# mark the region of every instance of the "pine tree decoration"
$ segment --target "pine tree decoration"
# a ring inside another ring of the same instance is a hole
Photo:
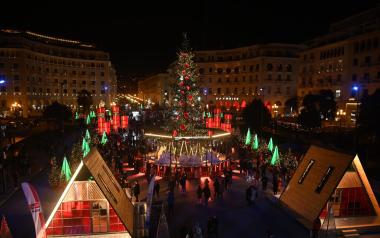
[[[68,182],[70,180],[71,176],[71,170],[68,162],[66,156],[65,156],[63,160],[61,171],[61,180]]]
[[[85,138],[88,143],[92,142],[91,141],[91,137],[88,128],[86,131]]]
[[[269,149],[272,153],[273,151],[273,141],[271,137],[270,140],[268,144],[268,151]]]
[[[82,141],[82,147],[81,148],[83,152],[86,146],[86,142],[87,143],[85,138],[83,138]]]
[[[251,135],[250,128],[248,128],[247,135],[246,136],[245,145],[249,145],[251,141]]]
[[[90,115],[88,115],[86,120],[86,124],[89,125],[91,124],[91,120]]]
[[[255,134],[254,139],[252,145],[252,150],[258,150],[259,146],[259,144],[257,134]]]
[[[93,118],[97,117],[96,116],[95,112],[93,111],[90,112],[90,117]]]
[[[77,111],[75,113],[75,120],[78,120],[79,119],[79,115]]]
[[[12,238],[12,237],[8,224],[4,215],[3,215],[1,220],[0,229],[0,237],[3,238]]]
[[[51,187],[59,187],[60,185],[60,169],[58,165],[55,157],[54,156],[51,160],[51,171],[50,171],[48,180]]]
[[[101,140],[101,144],[104,145],[106,144],[108,140],[107,136],[105,132],[103,132],[102,139]]]
[[[279,155],[278,148],[279,147],[275,146],[274,152],[273,152],[271,161],[271,165],[274,165],[278,163],[280,158]]]
[[[83,158],[90,152],[90,148],[89,143],[85,142],[85,144],[83,152]]]
[[[179,136],[196,134],[196,129],[201,127],[202,122],[201,118],[202,114],[199,92],[197,67],[193,59],[194,55],[190,49],[188,40],[186,34],[184,34],[184,40],[180,52],[178,53],[178,57],[176,69],[177,79],[173,86],[174,95],[173,112],[174,126],[173,131],[176,130]]]

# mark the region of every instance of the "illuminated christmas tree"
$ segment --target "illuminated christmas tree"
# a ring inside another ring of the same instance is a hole
[[[174,126],[173,130],[178,131],[178,135],[193,135],[197,133],[194,129],[200,128],[202,122],[201,118],[202,114],[199,92],[198,77],[197,68],[193,59],[194,55],[190,49],[188,40],[185,33],[184,36],[184,41],[180,51],[178,54],[177,67],[176,65],[177,81],[173,85],[174,96],[173,111]]]
[[[278,148],[279,147],[275,146],[274,152],[273,152],[271,160],[271,165],[274,165],[278,163],[280,158],[279,155]]]
[[[271,137],[270,140],[268,144],[268,151],[269,149],[272,153],[273,151],[273,141]]]
[[[85,138],[88,143],[92,142],[91,141],[91,137],[88,128],[86,131]]]
[[[82,140],[82,147],[81,148],[83,152],[86,146],[87,141],[86,140],[84,137]]]
[[[257,135],[256,133],[253,141],[251,149],[252,148],[254,150],[258,150],[259,144]]]
[[[90,115],[88,115],[86,121],[87,126],[88,125],[91,124],[91,120]]]
[[[75,112],[75,118],[76,120],[79,119],[79,115],[78,112]]]
[[[86,140],[85,142],[83,152],[83,158],[90,152],[90,148],[89,143],[88,144]]]
[[[102,139],[101,140],[101,144],[104,145],[106,144],[108,140],[107,136],[105,132],[103,132]]]
[[[93,111],[90,112],[90,117],[93,118],[97,117],[96,116],[95,112]]]
[[[249,127],[248,129],[245,141],[245,145],[249,145],[251,141],[251,136],[252,138],[251,134],[250,129]]]
[[[70,180],[71,176],[71,170],[68,162],[66,158],[67,157],[64,157],[61,170],[61,179],[67,182]]]

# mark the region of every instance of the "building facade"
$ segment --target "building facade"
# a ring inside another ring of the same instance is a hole
[[[160,105],[164,105],[166,103],[170,103],[170,99],[172,94],[170,85],[175,77],[175,76],[170,73],[170,70],[167,71],[169,72],[154,74],[138,81],[138,97],[144,100],[149,100]]]
[[[82,90],[88,90],[92,96],[93,104],[98,105],[102,100],[107,104],[113,101],[116,91],[116,72],[111,63],[109,54],[96,48],[94,45],[86,44],[79,41],[64,39],[40,34],[28,31],[0,30],[0,107],[2,112],[8,112],[20,110],[24,116],[40,114],[44,107],[55,101],[65,104],[73,109],[77,109],[77,95]]]
[[[296,79],[298,62],[298,52],[302,49],[303,45],[285,44],[267,44],[263,45],[256,45],[228,50],[200,51],[195,52],[197,64],[199,68],[200,80],[204,101],[210,104],[229,107],[241,105],[244,100],[247,104],[255,98],[260,98],[264,103],[272,108],[272,112],[274,116],[283,115],[285,102],[289,99],[296,96],[296,89],[297,83]]]
[[[347,115],[343,118],[349,122],[355,122],[356,112],[358,107],[357,102],[365,94],[371,94],[380,87],[380,6],[375,8],[335,23],[330,26],[330,33],[305,43],[308,47],[300,53],[299,70],[297,93],[300,102],[302,102],[303,97],[310,93],[317,93],[322,90],[332,90],[335,94],[335,99],[337,102],[339,114]]]

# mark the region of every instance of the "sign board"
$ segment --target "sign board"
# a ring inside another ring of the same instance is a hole
[[[127,196],[125,192],[121,187],[109,168],[96,148],[92,148],[88,155],[83,159],[84,164],[88,169],[97,184],[111,205],[130,234],[134,234],[134,207],[131,201]]]

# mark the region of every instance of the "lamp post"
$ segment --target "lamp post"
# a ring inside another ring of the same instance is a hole
[[[355,149],[357,153],[358,141],[358,127],[359,111],[359,86],[355,85],[352,88],[352,89],[355,93],[356,101],[356,105],[355,122]]]

